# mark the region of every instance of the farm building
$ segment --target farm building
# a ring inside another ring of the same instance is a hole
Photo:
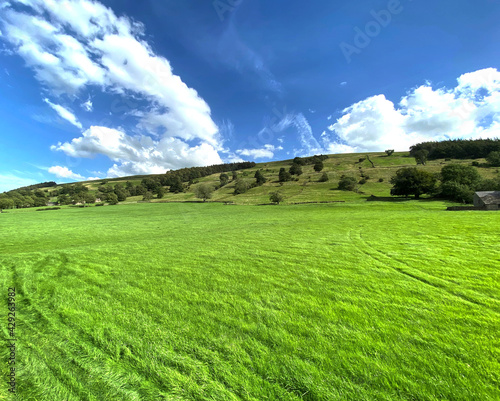
[[[482,192],[476,192],[474,195],[474,206],[479,209],[488,210],[500,210],[500,191],[486,191]]]

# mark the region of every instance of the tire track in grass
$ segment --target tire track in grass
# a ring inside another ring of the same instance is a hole
[[[37,321],[44,323],[45,328],[52,328],[47,334],[51,336],[51,332],[60,334],[65,330],[61,330],[60,327],[65,327],[76,334],[72,336],[76,338],[83,344],[87,346],[87,352],[93,349],[103,356],[105,360],[107,358],[114,361],[116,355],[101,347],[98,341],[91,332],[85,330],[79,326],[65,322],[63,318],[60,314],[56,313],[51,316],[46,316],[47,308],[40,307],[32,298],[26,296],[23,286],[18,276],[15,265],[13,265],[14,274],[16,278],[15,282],[24,303],[27,307],[24,314],[32,314]],[[133,371],[141,378],[141,382],[145,383],[147,375],[143,377],[139,372],[131,363],[127,363],[129,369]],[[58,276],[60,276],[62,271],[61,266],[68,261],[67,257],[63,257],[61,262],[57,267]],[[70,338],[66,337],[66,341],[68,341],[75,346],[84,349],[82,345],[74,342]],[[130,357],[135,360],[134,362],[138,364],[142,360],[132,355]],[[71,354],[72,359],[77,360],[79,356]],[[161,385],[161,390],[169,391],[169,389]],[[158,376],[157,379],[159,383],[163,382],[162,378]],[[33,332],[41,332],[30,326]],[[28,326],[27,318],[23,323]],[[110,386],[110,384],[103,381],[104,385]],[[49,257],[44,259],[44,261],[53,258]],[[43,261],[36,263],[42,265]],[[111,388],[115,387],[111,383]],[[59,348],[61,352],[64,350]],[[85,373],[81,374],[85,377]]]
[[[53,345],[58,349],[60,353],[66,355],[69,361],[74,361],[84,371],[79,374],[84,377],[88,374],[88,370],[92,370],[92,366],[86,367],[85,362],[80,359],[85,355],[91,355],[92,351],[98,353],[102,359],[113,359],[117,356],[102,346],[92,333],[74,324],[68,324],[60,313],[55,313],[50,316],[47,315],[46,308],[39,307],[31,298],[26,298],[25,302],[31,310],[31,313],[35,315],[37,320],[43,322],[46,327],[50,327],[52,332],[57,333],[61,333],[61,327],[65,327],[76,333],[70,337],[78,338],[82,343],[77,343],[73,341],[68,337],[70,335],[65,336],[65,341],[69,342],[76,348],[80,349],[81,355],[77,355],[68,351],[62,346]],[[146,377],[151,377],[151,373],[150,366],[144,366],[138,368],[143,360],[133,355],[127,356],[134,361],[126,362],[121,366],[124,371],[127,366],[126,373],[134,372],[140,379],[142,383],[146,383]],[[170,358],[162,358],[163,365],[168,369],[172,369],[189,380],[191,376],[186,374],[184,370]],[[154,382],[158,383],[154,390],[159,393],[160,390],[168,393],[174,389],[165,385],[164,386],[165,378],[156,373]],[[64,265],[70,261],[64,254],[60,259],[60,263],[55,267],[56,278],[61,277],[65,273]],[[96,285],[96,282],[85,274],[78,270],[73,270],[73,274],[78,275],[78,279],[91,286]],[[180,352],[177,354],[186,358],[193,362],[201,362],[200,360],[192,357],[192,355],[185,352]],[[37,263],[40,266],[55,258],[49,257]],[[212,377],[210,382],[224,384],[224,382]],[[102,384],[113,389],[116,388],[111,384],[103,380]],[[154,321],[157,317],[148,313],[143,314]],[[128,282],[127,284],[139,290],[145,290],[136,284],[132,285]],[[197,384],[202,387],[208,385],[205,381]],[[51,371],[56,375],[57,369],[51,367]],[[32,331],[37,331],[33,327]],[[260,376],[255,375],[257,379]],[[233,362],[229,360],[225,362]]]
[[[356,248],[364,254],[381,264],[397,272],[422,283],[443,291],[453,296],[474,304],[488,309],[496,314],[500,313],[496,306],[498,302],[494,299],[470,290],[466,291],[449,287],[456,287],[453,283],[449,281],[419,270],[411,266],[406,262],[400,260],[388,255],[377,249],[364,239],[361,232],[357,232],[357,238],[353,237],[351,229],[348,234],[352,242],[361,242],[361,246]],[[493,303],[495,308],[482,300],[483,296]],[[395,262],[405,267],[398,267],[394,265]],[[417,271],[419,274],[412,273],[408,269]],[[372,253],[364,250],[366,248],[372,251]]]

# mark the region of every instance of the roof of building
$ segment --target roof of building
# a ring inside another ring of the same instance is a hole
[[[482,201],[485,205],[498,204],[500,204],[500,191],[483,191],[479,192],[476,192],[476,194]]]

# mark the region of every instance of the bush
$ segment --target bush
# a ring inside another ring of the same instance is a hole
[[[329,180],[328,174],[325,172],[324,172],[318,181],[319,182],[328,182]]]
[[[277,191],[270,194],[270,201],[276,204],[278,204],[284,201],[284,197],[283,196],[280,192]]]
[[[317,172],[321,172],[323,170],[324,166],[324,165],[322,161],[318,161],[314,166],[314,170]]]
[[[385,150],[385,153],[388,155],[386,156],[390,156],[394,153],[394,149],[387,149],[389,150]]]
[[[302,171],[301,165],[295,163],[290,167],[289,172],[292,175],[298,175],[298,176],[302,175],[303,172]]]
[[[496,151],[493,151],[488,154],[487,158],[486,158],[489,164],[494,167],[500,167],[500,152]]]
[[[442,184],[441,190],[441,195],[448,199],[463,203],[473,203],[473,198],[474,192],[469,186],[453,181],[449,181]]]
[[[378,182],[382,183],[383,181],[384,183],[384,178],[379,178]]]
[[[104,202],[100,202],[95,204],[96,207],[100,206],[104,206],[106,204]]]
[[[362,185],[366,184],[367,180],[364,178],[362,178],[359,182],[360,185]]]
[[[195,188],[195,196],[200,199],[204,199],[203,200],[205,203],[206,199],[210,199],[212,196],[214,190],[210,185],[206,184],[201,184]]]
[[[480,163],[476,161],[474,161],[470,164],[475,167],[479,167],[480,165]]]
[[[242,194],[247,192],[248,190],[248,185],[244,180],[240,179],[238,179],[235,184],[234,195]]]
[[[357,181],[354,177],[350,176],[347,176],[343,175],[340,180],[338,185],[338,189],[341,190],[349,191],[353,191],[355,190],[357,185]]]

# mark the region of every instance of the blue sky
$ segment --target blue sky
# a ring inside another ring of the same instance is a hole
[[[421,141],[454,138],[500,137],[500,4],[495,0],[414,1],[410,0],[362,1],[232,0],[109,0],[11,0],[0,4],[0,191],[43,181],[70,182],[80,180],[164,172],[171,169],[245,160],[261,162],[314,154],[401,150]]]

